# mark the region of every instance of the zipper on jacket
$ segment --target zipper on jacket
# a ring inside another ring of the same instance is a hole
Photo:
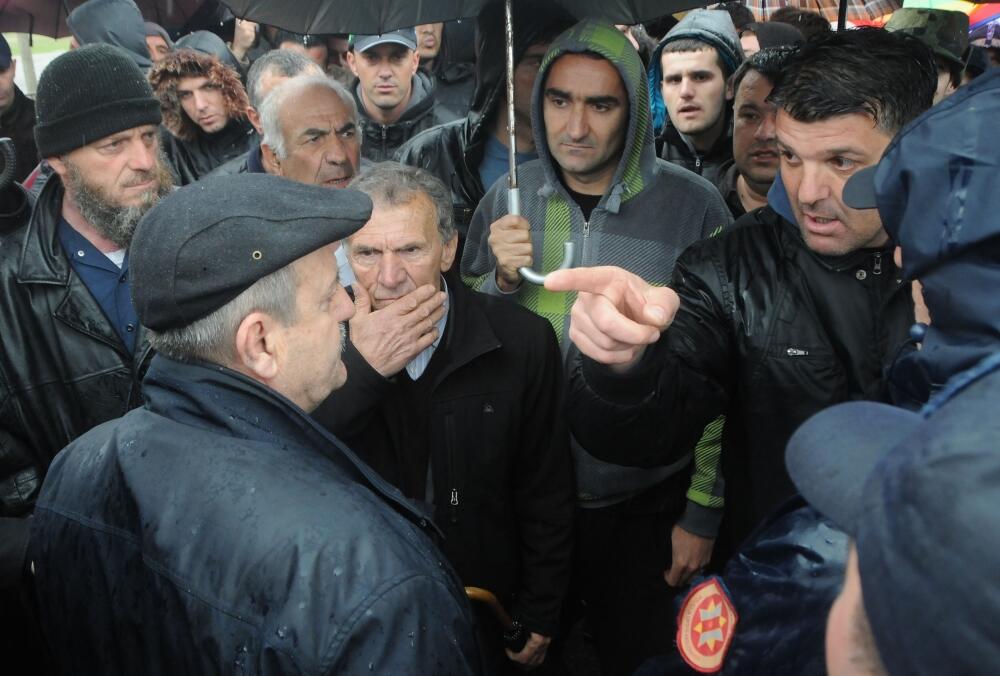
[[[794,356],[808,356],[809,352],[806,350],[798,348],[793,348],[791,347],[786,349],[786,354],[791,357]]]
[[[702,158],[696,155],[695,160],[695,168],[697,169],[697,173],[701,176],[702,164]]]
[[[449,479],[452,484],[449,503],[449,516],[451,523],[457,523],[458,519],[459,492],[457,486],[457,474],[455,468],[455,455],[456,451],[455,447],[456,439],[454,424],[454,414],[453,412],[446,415],[446,440],[447,446],[446,450],[447,456]]]
[[[382,149],[381,147],[383,158],[387,153],[387,141],[388,125],[381,125],[381,139]]]
[[[585,219],[583,227],[583,233],[582,250],[580,254],[580,264],[583,265],[585,264],[590,234],[590,230],[589,219]]]
[[[874,253],[873,274],[876,275],[882,275],[882,256],[881,252]]]

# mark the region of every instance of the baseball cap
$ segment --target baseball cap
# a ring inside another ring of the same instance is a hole
[[[207,178],[173,192],[150,210],[139,223],[130,246],[130,269],[133,304],[143,325],[156,331],[184,327],[220,308],[263,277],[328,244],[344,239],[362,227],[369,219],[373,203],[367,195],[351,189],[331,190],[266,174],[248,173]]]
[[[364,52],[376,46],[383,44],[399,44],[411,50],[416,50],[417,46],[416,34],[414,28],[405,28],[377,35],[351,35],[349,39],[349,44],[352,49],[359,53]]]
[[[957,11],[938,9],[904,7],[895,11],[885,26],[885,30],[902,32],[913,36],[925,44],[937,55],[957,66],[964,68],[965,64],[963,56],[968,44],[969,19],[967,14]]]
[[[0,70],[6,70],[10,67],[12,60],[12,53],[9,44],[4,36],[0,33]]]
[[[807,501],[854,537],[865,609],[880,656],[890,674],[925,675],[978,673],[1000,663],[1000,648],[995,628],[1000,619],[1000,593],[996,585],[1000,562],[1000,457],[996,447],[1000,423],[991,413],[1000,394],[1000,379],[994,377],[969,384],[965,400],[924,415],[873,402],[850,402],[824,410],[803,424],[791,438],[785,456],[790,477]]]

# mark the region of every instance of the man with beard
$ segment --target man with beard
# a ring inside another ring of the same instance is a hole
[[[60,56],[47,67],[38,84],[36,137],[39,153],[55,170],[31,210],[21,187],[14,185],[3,194],[6,227],[19,220],[21,224],[0,239],[0,324],[3,328],[0,365],[0,589],[17,585],[25,568],[24,554],[28,539],[28,516],[49,463],[62,447],[97,424],[120,416],[141,402],[139,380],[152,354],[130,300],[128,249],[133,229],[143,214],[173,187],[158,144],[159,105],[141,71],[124,51],[108,45],[90,45]]]

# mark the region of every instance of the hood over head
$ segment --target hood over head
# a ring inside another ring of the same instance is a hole
[[[653,116],[654,133],[659,134],[667,122],[668,116],[661,92],[660,85],[662,78],[661,56],[665,45],[671,42],[688,39],[696,40],[716,49],[724,65],[723,76],[727,78],[738,68],[744,59],[741,43],[729,13],[723,10],[698,9],[690,12],[662,39],[650,56],[648,78]]]
[[[178,40],[175,46],[176,49],[191,49],[218,58],[220,62],[238,73],[241,71],[239,62],[223,40],[217,34],[204,30],[199,30],[184,36]]]
[[[908,383],[924,383],[930,391],[993,353],[1000,352],[1000,262],[1000,193],[997,189],[997,178],[1000,174],[1000,151],[996,143],[995,121],[1000,117],[1000,70],[994,70],[978,78],[919,117],[895,137],[873,174],[877,204],[886,230],[903,251],[903,276],[920,281],[932,321],[922,338],[922,348],[897,361],[896,371],[914,369],[903,376]]]
[[[548,182],[540,191],[551,191],[561,184],[559,173],[547,144],[543,110],[543,95],[549,70],[554,62],[565,54],[596,53],[612,64],[622,78],[629,100],[628,128],[620,161],[608,192],[605,196],[604,208],[613,213],[617,212],[621,203],[638,195],[644,188],[655,170],[656,160],[650,118],[648,88],[642,61],[629,39],[613,25],[585,19],[557,37],[544,57],[534,86],[531,112],[536,149]]]
[[[226,104],[226,111],[230,119],[246,117],[249,101],[238,74],[220,62],[218,58],[189,49],[178,49],[156,65],[150,73],[149,80],[162,108],[164,126],[175,136],[183,140],[193,140],[202,129],[184,113],[177,94],[177,85],[181,79],[189,77],[205,77],[222,91]]]
[[[68,27],[80,45],[99,43],[116,46],[125,50],[141,70],[148,71],[152,65],[145,39],[146,30],[142,15],[133,0],[89,0],[70,12],[66,20]]]

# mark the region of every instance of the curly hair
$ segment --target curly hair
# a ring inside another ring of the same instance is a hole
[[[187,49],[182,49],[174,52],[153,67],[149,75],[149,81],[161,105],[164,126],[175,136],[183,140],[194,140],[200,127],[184,113],[177,94],[177,86],[181,79],[192,77],[204,77],[222,92],[226,105],[226,112],[230,119],[245,117],[249,104],[248,98],[238,74],[221,63],[217,57]]]

